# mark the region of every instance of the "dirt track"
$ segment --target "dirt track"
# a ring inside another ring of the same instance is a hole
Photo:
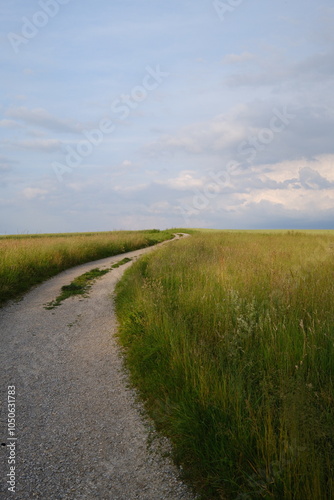
[[[57,500],[63,499],[144,500],[168,499],[173,500],[194,498],[178,477],[177,469],[157,451],[161,445],[155,440],[148,451],[148,437],[155,434],[150,423],[141,417],[141,407],[136,400],[135,392],[127,387],[127,377],[123,370],[120,352],[113,335],[117,327],[111,295],[117,282],[130,263],[111,271],[95,282],[87,298],[71,297],[54,310],[46,310],[43,305],[55,299],[63,285],[68,284],[76,277],[95,267],[106,268],[126,257],[135,258],[153,249],[149,248],[85,264],[66,271],[30,291],[21,302],[11,304],[0,310],[1,349],[0,362],[2,374],[1,401],[6,404],[7,386],[16,385],[16,396],[15,495],[8,490],[6,475],[9,471],[8,458],[9,450],[7,428],[7,406],[2,404],[1,423],[1,451],[3,464],[0,494],[1,498]]]

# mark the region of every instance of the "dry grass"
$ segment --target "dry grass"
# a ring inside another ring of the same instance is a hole
[[[91,233],[52,235],[12,236],[0,238],[0,304],[21,294],[26,291],[32,286],[70,267],[86,262],[91,261],[148,246],[171,237],[171,232],[153,230],[151,231],[119,231],[104,233]]]

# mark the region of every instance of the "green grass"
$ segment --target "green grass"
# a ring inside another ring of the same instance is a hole
[[[114,269],[119,267],[131,261],[131,259],[129,258],[125,258],[120,261],[116,263],[111,266],[111,269]]]
[[[74,279],[69,285],[64,285],[61,289],[61,293],[55,300],[51,302],[46,304],[45,309],[52,309],[60,305],[65,300],[70,297],[75,295],[79,295],[86,296],[95,280],[100,277],[104,275],[110,271],[110,269],[101,270],[97,268],[95,268],[87,272]]]
[[[224,498],[243,500],[273,499],[282,500],[326,500],[334,497],[334,232],[226,232],[199,233],[170,245],[142,258],[127,271],[117,288],[117,309],[120,322],[120,340],[125,348],[127,362],[133,381],[140,389],[148,410],[158,426],[174,443],[175,460],[183,465],[186,476],[205,499]]]
[[[156,244],[172,237],[173,231],[148,230],[146,231],[121,231],[98,233],[91,233],[39,235],[24,235],[0,237],[0,306],[4,304],[7,300],[19,297],[33,286],[47,279],[68,268],[87,262],[131,251]]]
[[[89,291],[96,280],[106,274],[110,271],[119,267],[131,261],[131,258],[125,258],[120,261],[113,264],[110,268],[104,269],[95,268],[81,275],[76,278],[68,285],[62,286],[60,295],[53,301],[46,304],[45,309],[49,310],[59,306],[63,301],[72,296],[77,295],[81,295],[86,297]]]

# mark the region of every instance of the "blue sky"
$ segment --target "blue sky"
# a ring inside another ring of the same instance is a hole
[[[334,33],[333,29],[334,9],[332,2],[324,0],[265,1],[257,0],[172,0],[165,2],[154,0],[42,0],[36,1],[12,0],[1,7],[0,152],[0,234],[179,227],[246,228],[334,228],[334,148],[333,133]]]

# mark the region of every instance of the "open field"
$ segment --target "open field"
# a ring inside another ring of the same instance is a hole
[[[53,234],[47,235],[30,235],[6,236],[0,237],[0,305],[9,299],[17,297],[34,285],[70,267],[87,262],[134,250],[160,242],[172,237],[172,231],[147,230],[149,231],[120,231],[96,233]]]
[[[118,286],[117,307],[120,324],[120,339],[125,348],[127,362],[134,382],[139,388],[145,400],[148,411],[162,431],[174,441],[176,460],[183,464],[185,473],[205,498],[300,500],[328,500],[334,497],[334,232],[317,232],[240,232],[224,231],[198,234],[144,257],[129,269]]]

